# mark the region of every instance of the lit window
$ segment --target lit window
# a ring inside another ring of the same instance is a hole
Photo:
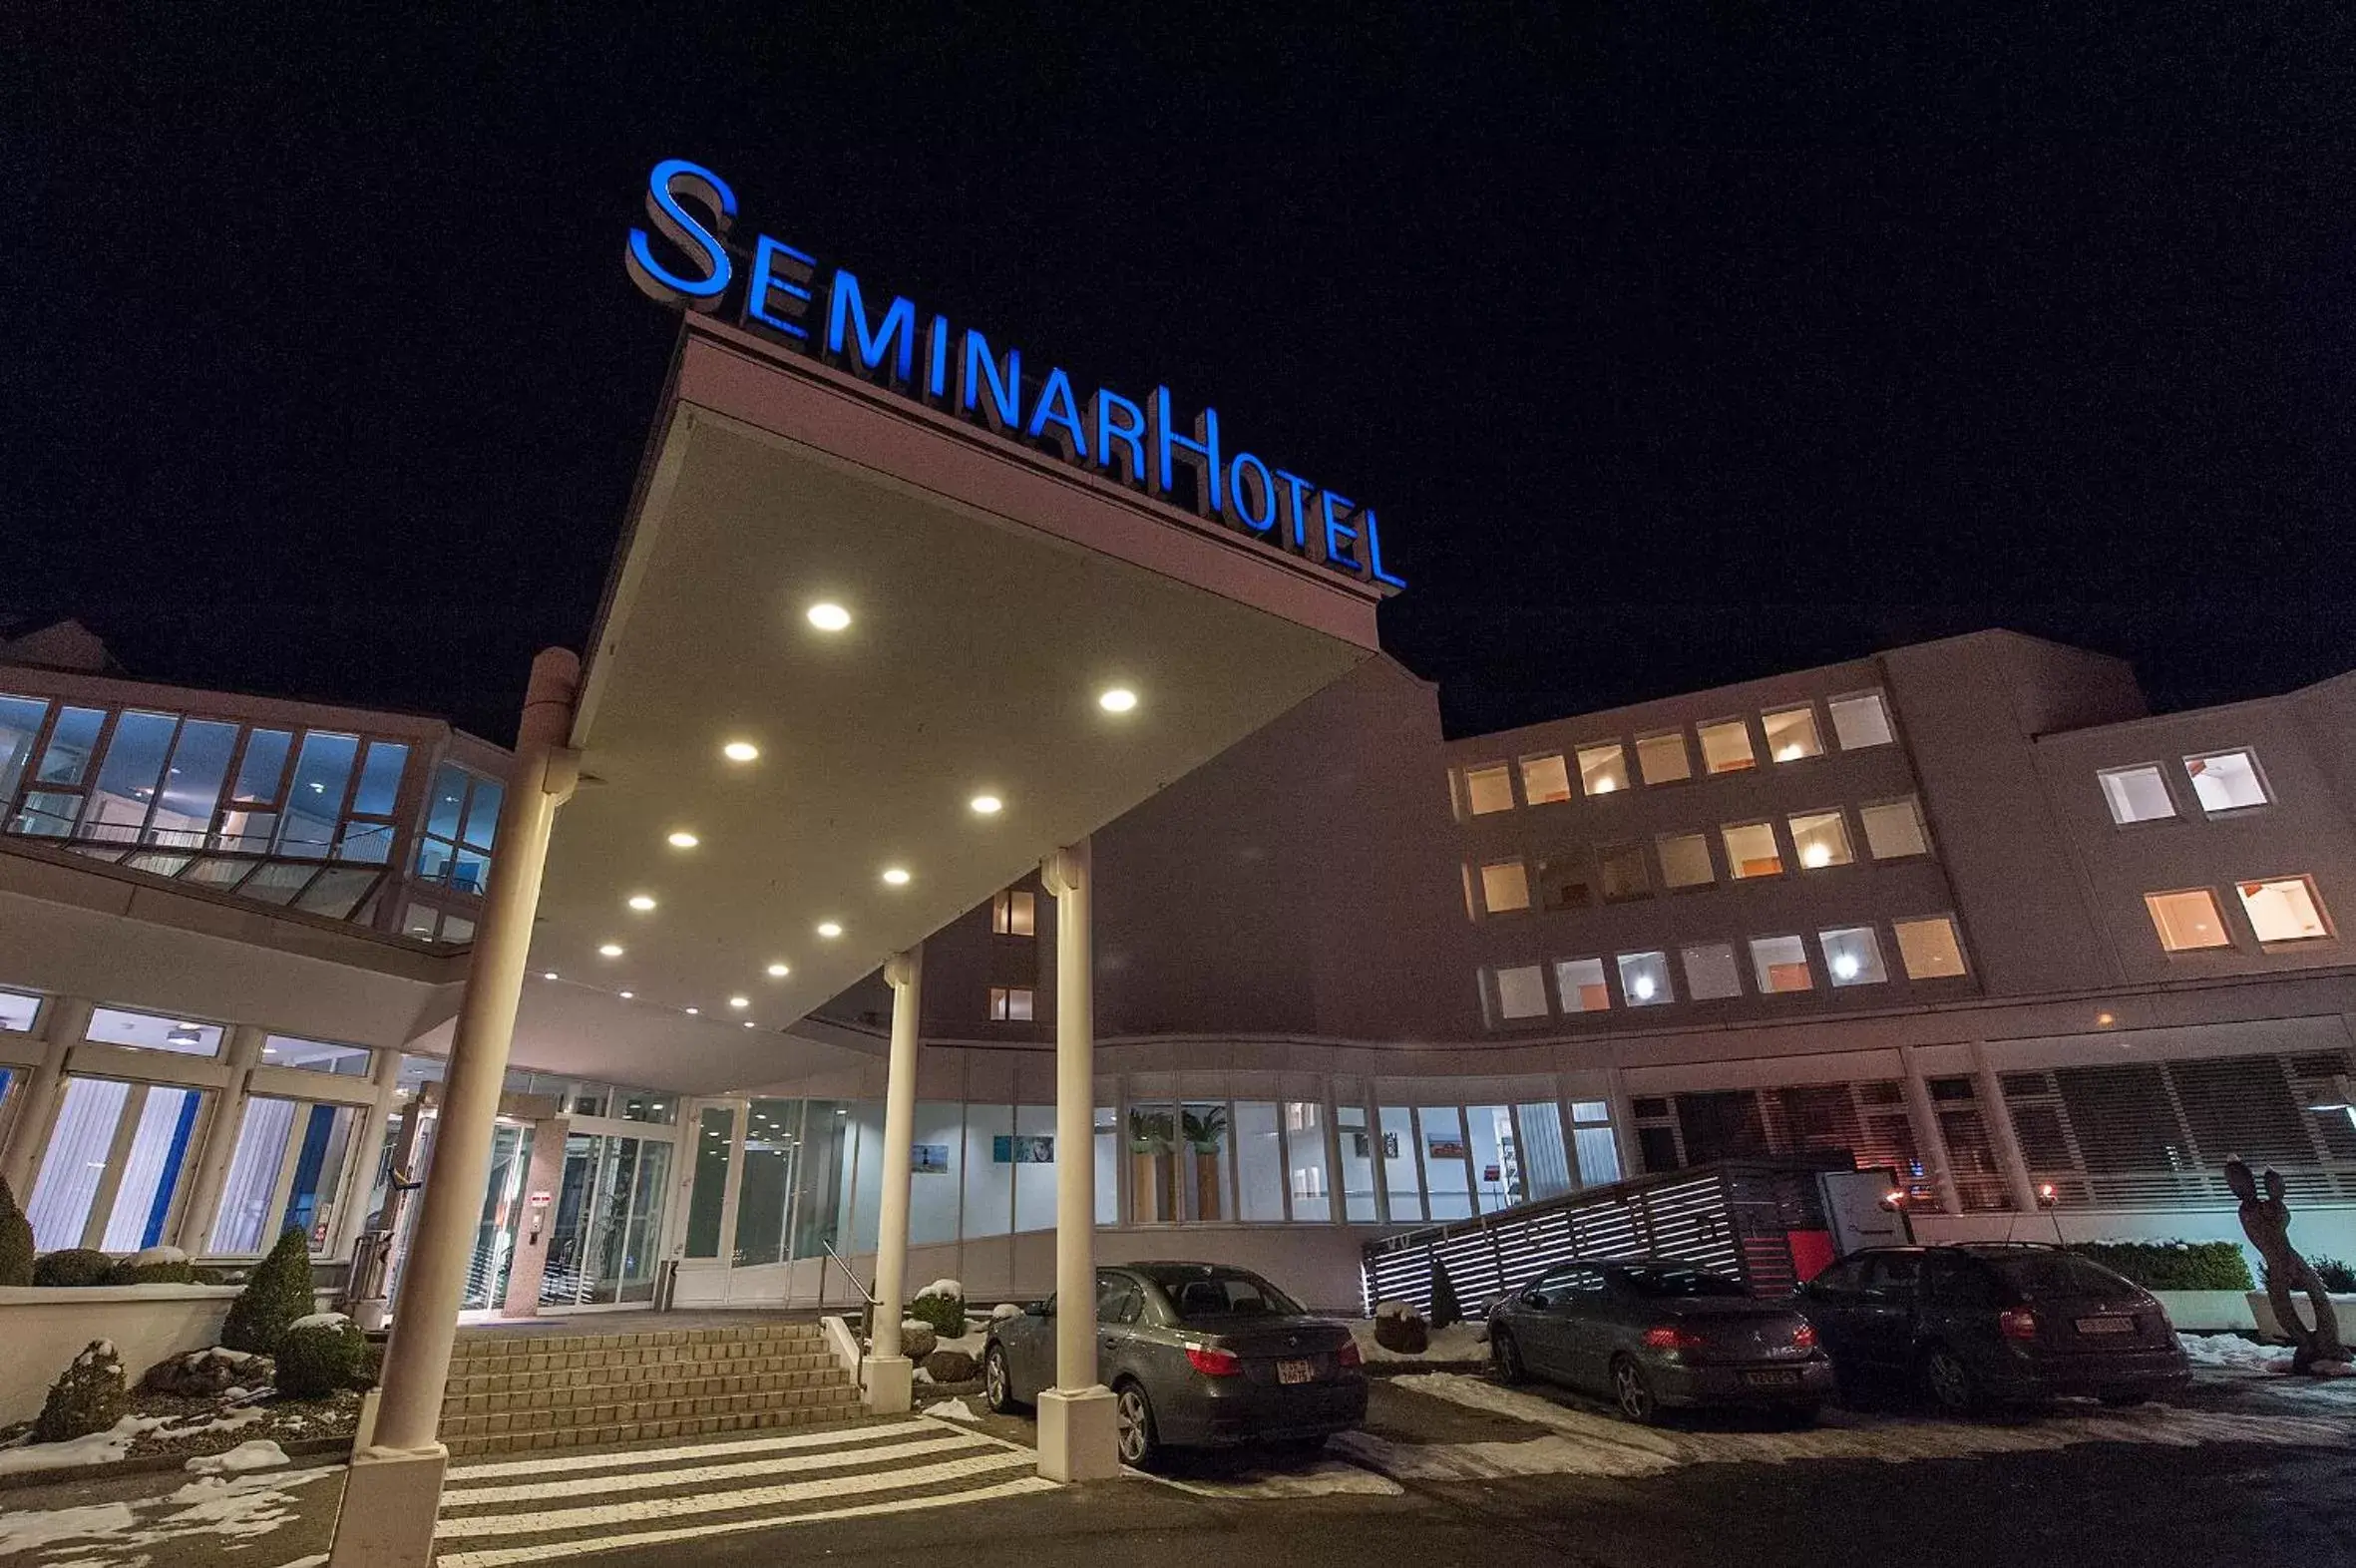
[[[1604,963],[1601,959],[1561,960],[1555,966],[1557,988],[1563,1012],[1570,1013],[1608,1010],[1611,1004]]]
[[[1762,993],[1800,991],[1811,989],[1813,982],[1803,943],[1798,936],[1754,939],[1750,944],[1757,985]]]
[[[367,1077],[372,1066],[372,1053],[368,1048],[308,1040],[274,1034],[265,1035],[261,1058],[261,1064],[349,1077]]]
[[[1581,852],[1567,851],[1540,858],[1535,865],[1541,906],[1548,911],[1587,908],[1591,901],[1591,890],[1586,856]]]
[[[25,1032],[31,1030],[39,1010],[41,998],[37,995],[0,989],[0,1032]]]
[[[2097,775],[2115,824],[2122,825],[2176,817],[2176,808],[2168,793],[2160,767],[2156,763],[2138,766],[2106,770]]]
[[[1819,934],[1830,983],[1835,987],[1882,983],[1889,979],[1874,930],[1869,927],[1824,930]]]
[[[1516,860],[1484,865],[1480,871],[1484,910],[1491,915],[1526,910],[1530,906],[1527,876],[1523,863]]]
[[[1903,966],[1909,979],[1920,980],[1957,976],[1966,973],[1962,953],[1953,921],[1944,915],[1913,920],[1894,922],[1893,929]]]
[[[1590,796],[1626,790],[1630,786],[1624,748],[1617,742],[1580,748],[1577,758],[1583,792]]]
[[[160,1244],[180,1180],[189,1167],[188,1154],[203,1097],[199,1090],[69,1075],[25,1209],[38,1251],[86,1247],[127,1254]],[[110,1174],[114,1190],[101,1201]]]
[[[1876,690],[1830,699],[1826,704],[1840,750],[1850,751],[1888,744],[1894,739],[1888,715],[1881,693]]]
[[[498,817],[504,801],[504,784],[453,764],[444,764],[436,772],[424,833],[420,835],[416,864],[417,880],[432,885],[445,885],[459,893],[480,896],[486,889]]]
[[[302,1231],[311,1237],[311,1251],[324,1251],[333,1238],[318,1233],[321,1223],[329,1221],[355,1114],[353,1108],[256,1096],[248,1100],[236,1144],[225,1175],[206,1250],[219,1255],[250,1255],[266,1251],[286,1230]],[[291,1180],[280,1199],[280,1180],[290,1173]]]
[[[1675,889],[1711,885],[1716,881],[1707,836],[1695,833],[1662,836],[1657,842],[1666,888]]]
[[[1572,796],[1566,765],[1560,753],[1523,758],[1520,764],[1524,797],[1527,803],[1532,805],[1569,800]]]
[[[1675,730],[1639,737],[1635,744],[1643,782],[1649,786],[1687,780],[1692,774],[1691,757],[1683,730]]]
[[[1776,876],[1781,874],[1783,868],[1770,823],[1727,825],[1722,831],[1730,875],[1736,880]]]
[[[1904,858],[1928,853],[1929,845],[1918,804],[1912,796],[1899,800],[1860,807],[1859,815],[1869,851],[1876,861]]]
[[[1794,815],[1787,820],[1798,866],[1805,870],[1847,865],[1854,860],[1841,812],[1835,811]]]
[[[2169,953],[2226,947],[2230,944],[2212,895],[2206,888],[2176,892],[2148,894],[2145,901],[2163,949]]]
[[[1504,764],[1464,770],[1463,776],[1467,808],[1472,816],[1511,810],[1514,805],[1510,773]]]
[[[1619,955],[1618,962],[1623,995],[1630,1007],[1667,1003],[1674,1000],[1667,955],[1661,951]]]
[[[1005,890],[994,896],[992,903],[992,929],[994,934],[1024,937],[1033,936],[1035,931],[1035,915],[1034,896],[1026,890]]]
[[[2295,942],[2320,939],[2330,936],[2312,881],[2304,876],[2238,883],[2235,888],[2259,942],[2267,944]]]
[[[1518,1019],[1545,1015],[1548,1011],[1542,974],[1538,966],[1531,965],[1496,969],[1493,973],[1494,995],[1497,1014],[1502,1019]]]
[[[2246,750],[2236,750],[2186,758],[2184,764],[2203,812],[2214,814],[2263,805],[2270,800],[2253,754]]]
[[[1691,999],[1712,999],[1736,996],[1741,992],[1737,960],[1733,947],[1725,942],[1686,946],[1681,951],[1681,959],[1685,974],[1687,993]]]
[[[1030,1021],[1033,1017],[1034,991],[1026,987],[990,987],[988,991],[989,1016],[992,1020],[1007,1021]]]
[[[30,759],[33,746],[46,719],[48,704],[45,699],[0,694],[0,813],[13,800]]]
[[[107,1008],[95,1009],[86,1037],[93,1042],[172,1053],[210,1057],[218,1055],[224,1031],[220,1026]]]
[[[1748,727],[1741,719],[1700,725],[1697,731],[1707,773],[1714,775],[1751,769],[1756,766],[1756,756]]]
[[[1642,843],[1602,846],[1598,851],[1601,893],[1605,902],[1621,902],[1645,898],[1650,892],[1646,854]]]
[[[1762,726],[1768,755],[1774,762],[1785,763],[1822,755],[1822,748],[1812,707],[1802,705],[1768,712],[1762,715]]]

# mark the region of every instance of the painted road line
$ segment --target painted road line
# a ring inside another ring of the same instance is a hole
[[[937,1429],[937,1422],[912,1418],[886,1424],[840,1427],[775,1436],[750,1435],[668,1447],[624,1449],[586,1453],[553,1450],[534,1458],[469,1464],[451,1468],[445,1478],[450,1481],[508,1478],[557,1471],[575,1474],[587,1469],[629,1468],[713,1455],[779,1452],[926,1433]]]
[[[904,1442],[760,1457],[737,1462],[669,1468],[649,1468],[628,1473],[533,1481],[517,1484],[446,1488],[442,1497],[444,1509],[669,1487],[889,1463],[952,1450],[976,1451],[989,1447],[967,1434],[952,1433]]]

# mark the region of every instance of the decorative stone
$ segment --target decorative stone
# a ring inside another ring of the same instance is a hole
[[[147,1370],[140,1386],[149,1391],[191,1397],[218,1396],[233,1387],[252,1388],[268,1385],[274,1381],[275,1371],[270,1358],[216,1347],[168,1358]]]

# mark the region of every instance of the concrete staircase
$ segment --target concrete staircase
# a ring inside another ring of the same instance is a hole
[[[781,1322],[756,1325],[599,1333],[489,1329],[459,1333],[441,1419],[441,1435],[454,1458],[514,1450],[559,1448],[828,1424],[855,1419],[865,1413],[857,1391],[827,1347],[816,1323]]]

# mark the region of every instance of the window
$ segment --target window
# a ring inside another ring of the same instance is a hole
[[[1286,1158],[1292,1217],[1297,1221],[1329,1221],[1332,1217],[1328,1155],[1324,1130],[1326,1111],[1323,1103],[1312,1101],[1288,1101],[1283,1104]]]
[[[1756,767],[1756,755],[1747,725],[1740,719],[1700,725],[1698,730],[1706,771],[1713,775],[1746,770]]]
[[[1910,980],[1923,980],[1963,975],[1965,967],[1956,930],[1951,917],[1934,916],[1913,920],[1895,922],[1893,928],[1903,967]]]
[[[2206,888],[2175,892],[2148,894],[2145,901],[2163,950],[2171,953],[2230,946],[2212,894]]]
[[[1518,1019],[1545,1015],[1548,1011],[1541,969],[1535,965],[1501,968],[1492,972],[1494,1001],[1497,1016],[1502,1019]]]
[[[32,749],[47,715],[48,705],[45,699],[0,695],[0,812],[13,800],[31,757]]]
[[[1910,796],[1899,800],[1860,807],[1859,815],[1870,854],[1878,861],[1928,854],[1929,844],[1917,801]]]
[[[1853,855],[1842,815],[1837,809],[1828,812],[1797,814],[1787,820],[1796,858],[1801,869],[1810,870],[1852,864]]]
[[[40,997],[32,994],[0,990],[0,1032],[26,1032],[32,1029],[40,1007]]]
[[[2265,945],[2322,939],[2330,936],[2312,881],[2306,876],[2237,883],[2236,887],[2243,908],[2259,941]]]
[[[1510,775],[1504,764],[1497,764],[1478,768],[1466,769],[1463,774],[1466,806],[1470,815],[1480,815],[1511,810],[1514,804]]]
[[[364,1079],[371,1070],[372,1052],[367,1048],[307,1040],[274,1034],[265,1036],[261,1056],[262,1064]]]
[[[2252,752],[2244,749],[2187,758],[2183,761],[2202,811],[2211,815],[2267,804],[2270,798]]]
[[[415,873],[421,883],[447,886],[460,893],[480,896],[486,887],[498,816],[504,799],[504,785],[453,764],[444,764],[436,773],[425,832],[420,838]]]
[[[85,1037],[94,1042],[181,1054],[211,1057],[218,1055],[224,1031],[221,1026],[161,1017],[111,1008],[97,1008]]]
[[[36,1249],[46,1252],[80,1246],[132,1253],[162,1242],[203,1095],[197,1090],[69,1076],[25,1213],[33,1226]]]
[[[1775,763],[1785,763],[1820,756],[1822,748],[1812,706],[1802,705],[1763,713],[1762,725],[1768,754]]]
[[[1434,1222],[1470,1218],[1473,1212],[1473,1188],[1464,1118],[1456,1105],[1418,1107],[1415,1114],[1419,1127],[1417,1146],[1423,1157],[1424,1187],[1427,1199],[1427,1217]]]
[[[1686,780],[1692,776],[1691,757],[1683,730],[1673,730],[1640,737],[1635,744],[1643,782],[1649,786]]]
[[[1666,954],[1661,951],[1619,955],[1618,962],[1622,992],[1630,1007],[1667,1003],[1675,1000]]]
[[[1527,875],[1522,862],[1516,860],[1483,865],[1480,870],[1483,910],[1490,915],[1528,910],[1530,904]]]
[[[1337,1079],[1334,1090],[1337,1101],[1335,1113],[1339,1145],[1339,1170],[1344,1186],[1345,1218],[1352,1223],[1367,1223],[1376,1219],[1372,1141],[1364,1106],[1353,1102],[1359,1090],[1356,1080]],[[1540,984],[1540,1007],[1543,1011],[1543,992]]]
[[[1617,1144],[1610,1122],[1609,1105],[1604,1101],[1574,1101],[1571,1107],[1575,1148],[1582,1186],[1596,1186],[1618,1181],[1622,1175]]]
[[[1530,805],[1563,801],[1572,798],[1566,765],[1560,753],[1523,758],[1520,764],[1524,799]]]
[[[1802,940],[1795,936],[1755,939],[1750,943],[1757,985],[1763,994],[1809,990],[1813,983]]]
[[[2102,771],[2098,778],[2114,823],[2123,826],[2139,822],[2173,818],[2177,815],[2174,803],[2168,793],[2160,767],[2156,763]]]
[[[1552,1100],[1522,1103],[1515,1107],[1519,1131],[1517,1150],[1525,1186],[1524,1202],[1562,1195],[1575,1187],[1570,1152],[1564,1144],[1559,1106]]]
[[[250,1255],[264,1252],[288,1229],[309,1234],[313,1252],[324,1250],[330,1240],[333,1200],[340,1181],[351,1126],[356,1114],[354,1108],[257,1096],[249,1099],[225,1176],[206,1251],[219,1255]]]
[[[1618,741],[1581,748],[1577,754],[1583,792],[1590,796],[1626,790],[1630,785],[1624,748]]]
[[[692,1258],[713,1258],[718,1256],[726,1185],[732,1153],[734,1110],[726,1106],[707,1106],[698,1113],[693,1161],[693,1175],[687,1217],[685,1256]]]
[[[1714,999],[1737,996],[1741,993],[1738,966],[1733,946],[1724,942],[1687,946],[1680,951],[1686,978],[1687,995],[1693,999]]]
[[[1889,980],[1874,930],[1868,926],[1825,930],[1819,934],[1827,971],[1832,985],[1836,987],[1882,983]]]
[[[994,895],[992,905],[992,930],[994,934],[1021,937],[1035,936],[1035,910],[1033,894],[1025,890],[1006,890]]]
[[[1728,825],[1722,831],[1727,861],[1734,880],[1778,876],[1783,868],[1771,825],[1767,823]]]
[[[988,987],[988,1015],[993,1021],[1029,1021],[1033,1018],[1034,990],[1028,987]]]
[[[1598,850],[1601,892],[1605,902],[1624,902],[1648,897],[1650,890],[1646,852],[1641,842],[1603,846]]]
[[[1599,959],[1561,960],[1555,966],[1557,987],[1563,1013],[1571,1013],[1608,1010],[1611,1004],[1603,961]]]
[[[1412,1109],[1406,1106],[1382,1105],[1377,1107],[1384,1192],[1388,1208],[1387,1217],[1393,1221],[1420,1221],[1423,1217]]]
[[[1664,887],[1672,889],[1714,885],[1715,874],[1706,834],[1665,835],[1656,841],[1662,867]]]
[[[1891,743],[1893,735],[1887,711],[1881,694],[1876,690],[1830,699],[1827,706],[1838,745],[1842,751],[1852,751]]]

